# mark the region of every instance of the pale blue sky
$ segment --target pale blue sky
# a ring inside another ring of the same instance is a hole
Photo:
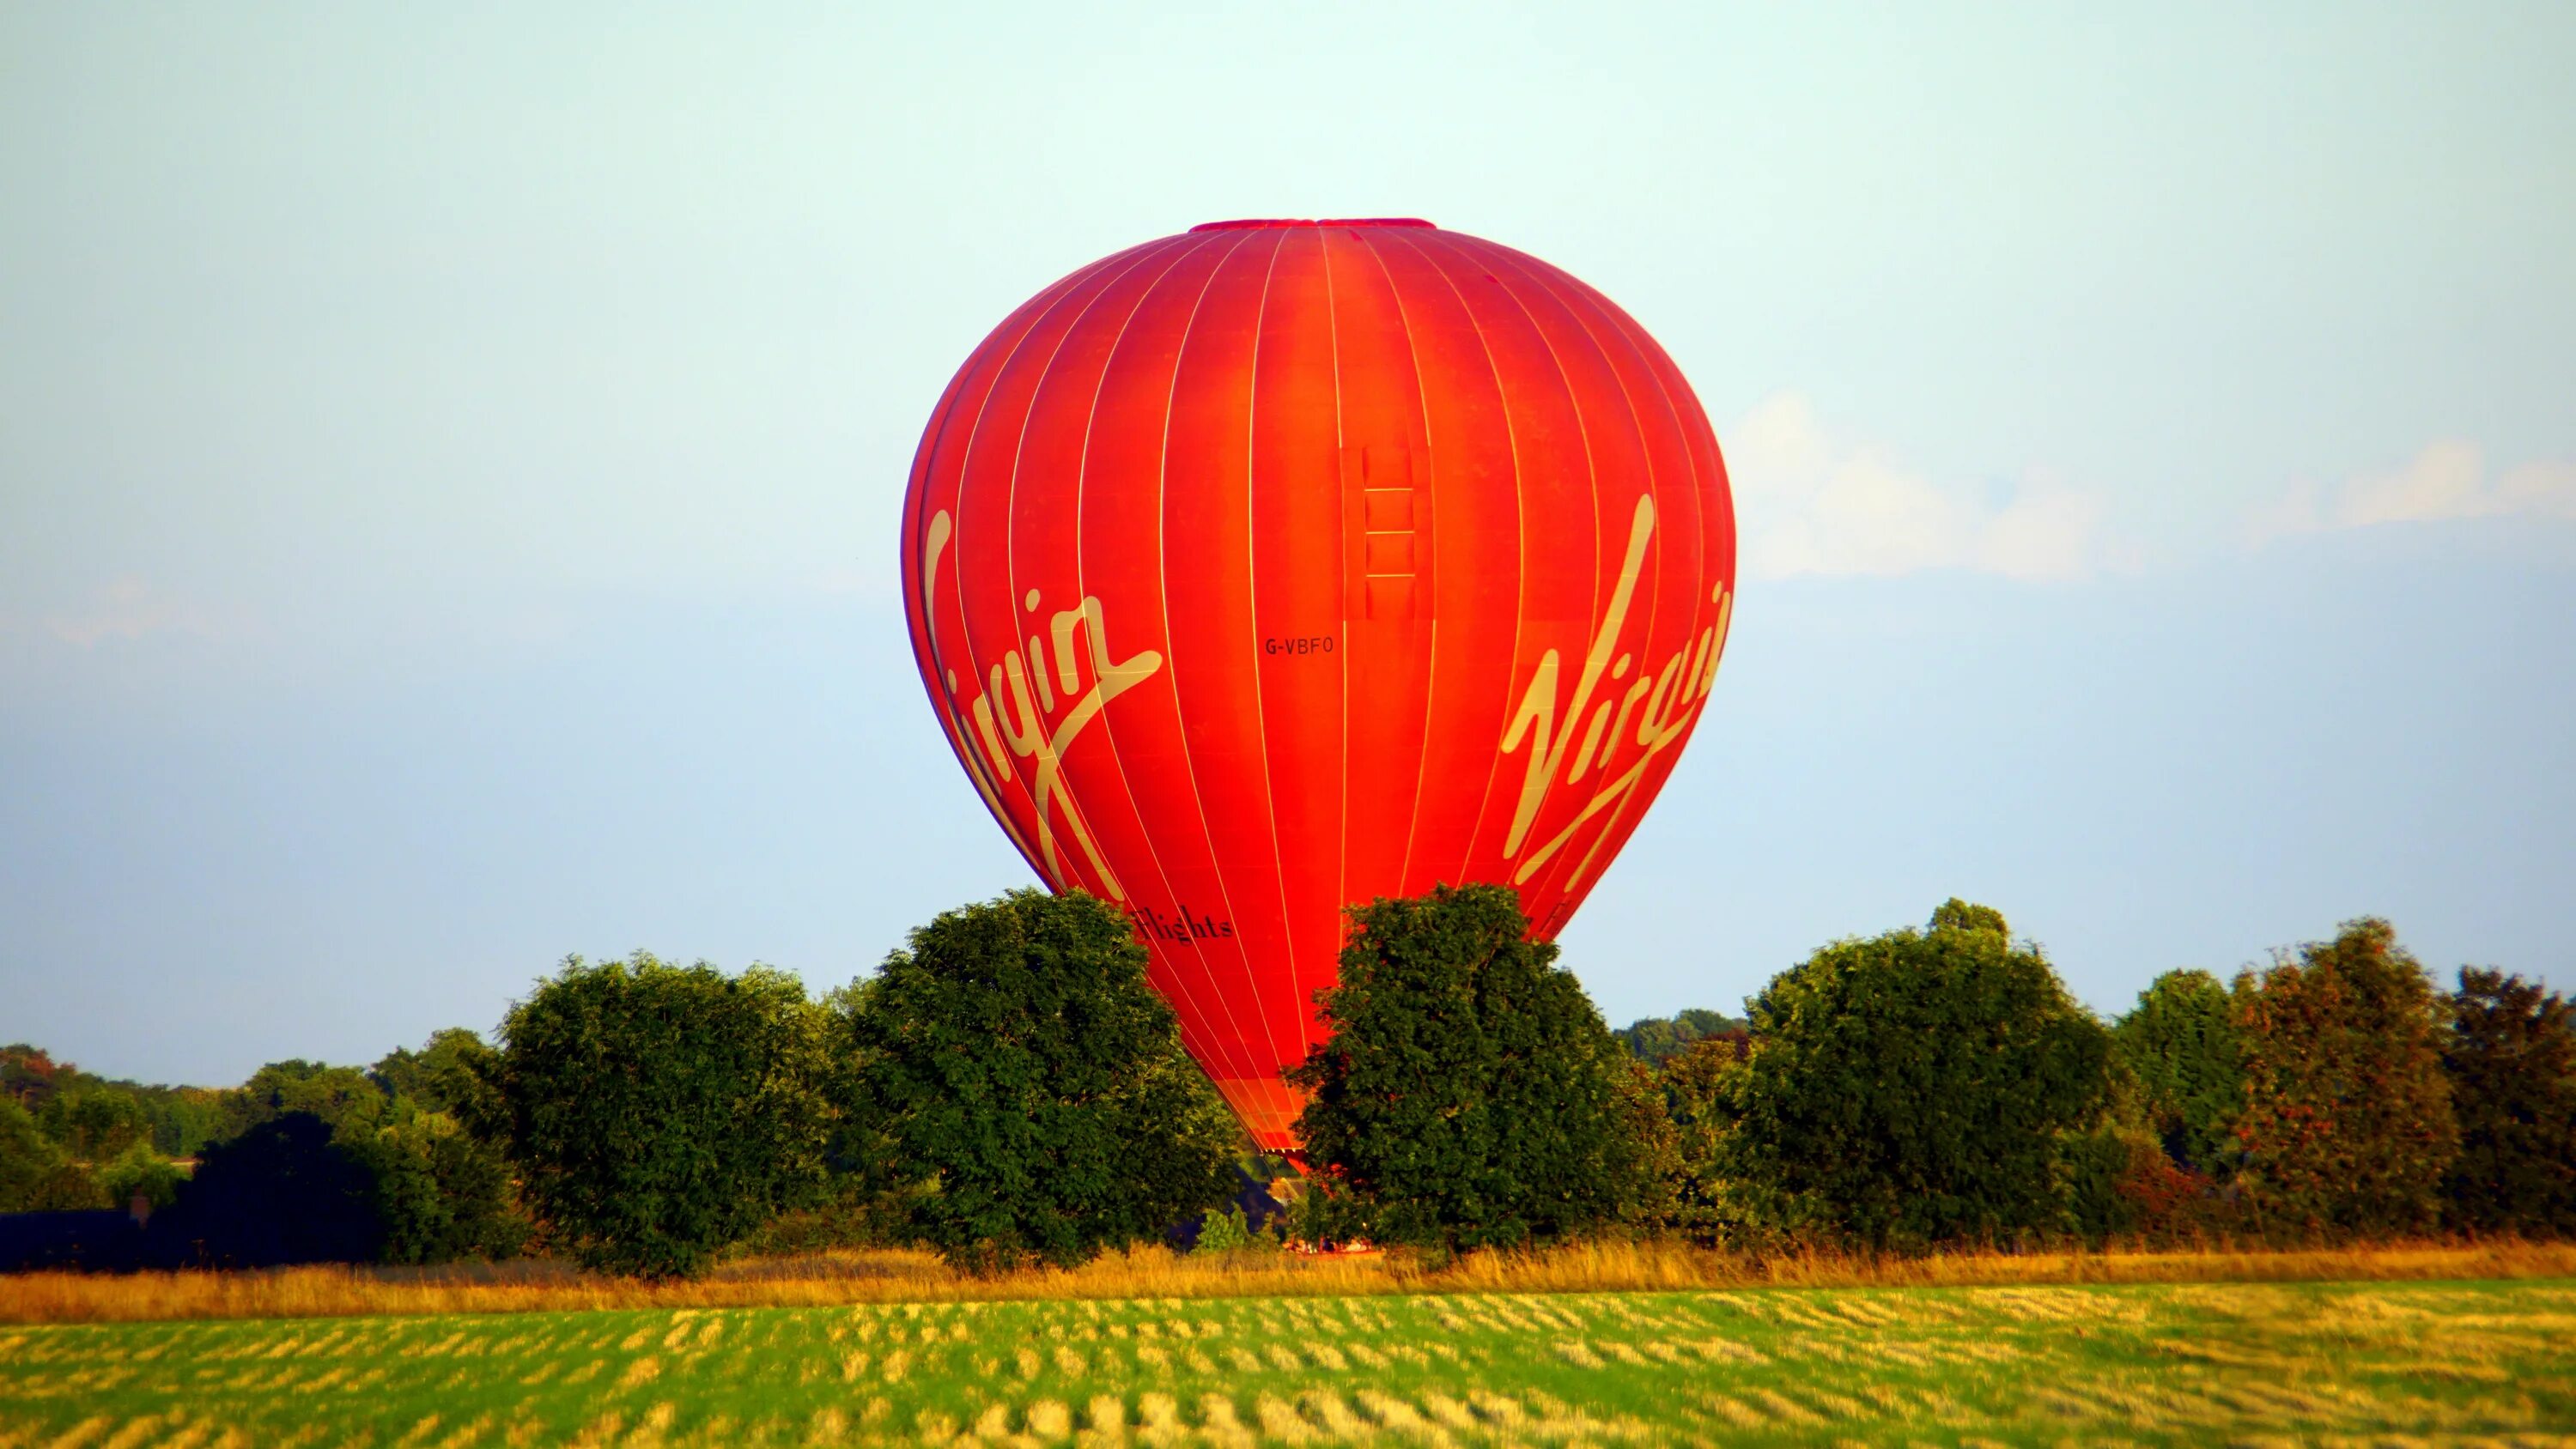
[[[1998,904],[2106,1011],[2175,964],[2226,970],[2364,911],[2389,914],[2429,961],[2576,975],[2576,88],[2576,8],[2343,4],[2247,7],[913,7],[898,18],[818,10],[0,5],[0,1029],[114,1073],[222,1082],[286,1054],[362,1061],[450,1022],[485,1027],[564,951],[769,959],[827,988],[867,968],[916,920],[1028,878],[953,766],[910,676],[891,576],[904,467],[939,386],[988,327],[1047,280],[1112,249],[1221,216],[1410,213],[1533,251],[1599,285],[1657,333],[1700,390],[1738,477],[1748,577],[1712,711],[1656,810],[1565,938],[1569,959],[1612,1019],[1740,999],[1822,940],[1916,921],[1952,892]]]

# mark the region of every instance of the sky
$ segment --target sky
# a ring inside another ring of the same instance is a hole
[[[1438,6],[1303,3],[1150,7],[0,6],[0,1031],[111,1075],[223,1084],[289,1055],[362,1063],[453,1023],[487,1029],[566,953],[772,962],[827,990],[866,971],[928,915],[1032,880],[955,766],[911,674],[895,580],[898,508],[917,435],[949,374],[995,322],[1045,283],[1109,251],[1219,217],[1412,214],[1536,253],[1603,289],[1665,344],[1715,420],[1736,488],[1744,568],[1725,671],[1664,795],[1563,938],[1566,959],[1611,1021],[1742,1000],[1823,942],[1918,923],[1951,894],[1997,905],[2096,1010],[2115,1014],[2164,969],[2233,970],[2377,913],[2435,970],[2483,964],[2576,982],[2576,7],[2487,5]]]

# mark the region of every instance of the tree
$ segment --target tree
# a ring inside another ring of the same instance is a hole
[[[0,1095],[7,1095],[31,1113],[38,1112],[67,1079],[81,1075],[71,1064],[55,1062],[45,1050],[21,1041],[0,1047]]]
[[[1729,1078],[1750,1051],[1749,1032],[1706,1036],[1664,1060],[1656,1075],[1671,1133],[1670,1189],[1665,1225],[1687,1239],[1709,1246],[1746,1238],[1749,1225],[1741,1194],[1727,1172],[1723,1154],[1731,1121]]]
[[[830,1020],[830,1071],[823,1085],[833,1123],[823,1153],[827,1182],[825,1197],[807,1207],[779,1215],[748,1241],[748,1251],[765,1254],[811,1253],[836,1248],[865,1248],[910,1245],[919,1241],[914,1225],[915,1204],[929,1188],[923,1169],[902,1159],[885,1114],[876,1107],[865,1069],[868,1058],[858,1019],[878,980],[864,977],[826,994],[821,1003]]]
[[[389,1095],[411,1097],[428,1110],[455,1113],[465,1097],[478,1095],[483,1089],[472,1067],[487,1058],[490,1050],[475,1031],[458,1026],[435,1031],[419,1051],[399,1047],[378,1061],[366,1074]]]
[[[166,1158],[192,1158],[217,1137],[221,1125],[220,1092],[200,1087],[155,1087],[145,1089],[142,1096],[153,1120],[152,1136],[154,1149]]]
[[[1311,1095],[1297,1126],[1308,1153],[1346,1203],[1352,1228],[1374,1239],[1449,1248],[1499,1247],[1563,1238],[1640,1216],[1657,1187],[1653,1143],[1642,1140],[1631,1065],[1574,976],[1556,966],[1558,947],[1530,939],[1517,894],[1507,886],[1469,885],[1354,908],[1336,987],[1317,995],[1333,1035],[1288,1076]]]
[[[1987,933],[1999,937],[2009,937],[2008,925],[2002,913],[1993,907],[1966,902],[1953,896],[1935,910],[1928,924],[1929,931],[1956,930]]]
[[[2492,969],[2463,968],[2451,1004],[2451,1028],[2442,1041],[2442,1059],[2458,1124],[2460,1149],[2442,1188],[2456,1222],[2479,1231],[2576,1235],[2576,1013],[2558,993]]]
[[[1915,1248],[1942,1242],[2058,1232],[2074,1227],[2060,1140],[2098,1128],[2107,1100],[2108,1032],[2072,1000],[2037,947],[2011,943],[2001,913],[1953,899],[1934,914],[1929,928],[1831,944],[1773,980],[1752,1003],[1752,1050],[1740,1069],[1727,1075],[1728,1166],[1781,1229],[1810,1228],[1877,1248]]]
[[[144,1103],[135,1094],[110,1087],[84,1085],[53,1093],[37,1119],[46,1133],[76,1161],[95,1164],[116,1158],[137,1141],[150,1141],[153,1121]]]
[[[140,1101],[149,1121],[154,1147],[165,1156],[189,1157],[216,1134],[216,1092],[201,1088],[157,1086],[100,1078],[66,1062],[57,1062],[42,1050],[24,1042],[0,1046],[0,1093],[14,1098],[31,1113],[42,1113],[57,1094],[103,1088]]]
[[[154,1151],[148,1141],[137,1141],[127,1147],[118,1157],[100,1166],[95,1175],[108,1206],[120,1208],[129,1205],[134,1198],[141,1197],[152,1211],[172,1206],[181,1187],[188,1179],[171,1160]]]
[[[100,1191],[91,1177],[48,1135],[15,1095],[0,1094],[0,1213],[86,1209],[102,1206]]]
[[[780,1210],[808,1201],[820,1190],[831,1111],[820,1086],[827,1072],[828,1019],[792,976],[758,964],[733,977],[706,963],[677,967],[639,951],[627,961],[590,964],[575,955],[507,1014],[492,1082],[509,1113],[508,1150],[530,1204],[591,1267],[648,1278],[692,1275]]]
[[[462,1027],[435,1031],[421,1049],[399,1048],[380,1059],[366,1074],[392,1101],[383,1122],[350,1137],[351,1145],[376,1174],[379,1211],[386,1225],[385,1260],[398,1263],[436,1263],[463,1257],[508,1258],[524,1248],[533,1226],[517,1206],[501,1145],[509,1129],[507,1108],[492,1083],[499,1058],[478,1034]]]
[[[2459,1148],[2448,1079],[2441,1068],[2442,1008],[2429,977],[2383,919],[2363,918],[2346,923],[2333,941],[2307,944],[2261,973],[2240,973],[2234,988],[2235,1024],[2246,1062],[2248,1104],[2236,1133],[2246,1160],[2239,1174],[2259,1230],[2278,1236],[2338,1236],[2425,1231],[2439,1219],[2440,1184]]]
[[[338,1134],[340,1143],[371,1175],[376,1214],[383,1227],[382,1261],[405,1264],[431,1264],[469,1257],[500,1259],[515,1256],[525,1244],[531,1225],[515,1210],[507,1166],[493,1147],[477,1141],[444,1113],[421,1111],[406,1098],[398,1118],[380,1127]]]
[[[221,1136],[235,1138],[253,1126],[295,1113],[311,1114],[337,1129],[356,1121],[371,1124],[382,1121],[389,1111],[391,1093],[358,1068],[333,1066],[299,1058],[262,1065],[242,1086],[221,1094]]]
[[[366,1164],[336,1139],[331,1125],[309,1112],[295,1111],[258,1123],[233,1139],[209,1147],[170,1211],[154,1218],[150,1229],[180,1263],[216,1267],[262,1267],[311,1262],[361,1262],[375,1260],[383,1243],[383,1226],[377,1211],[374,1179]]]
[[[1072,1265],[1108,1247],[1160,1238],[1169,1226],[1229,1200],[1241,1132],[1180,1044],[1177,1019],[1145,979],[1146,954],[1123,914],[1086,894],[1052,896],[1027,889],[944,913],[919,929],[849,1001],[849,1021],[868,1096],[905,1169],[934,1179],[915,1207],[917,1229],[950,1262],[983,1272],[1032,1259]]]
[[[2207,972],[2177,969],[2158,977],[2140,997],[2136,1007],[2113,1026],[2114,1053],[2137,1087],[2139,1113],[2176,1163],[2216,1178],[2232,1168],[2236,1145],[2234,1130],[2245,1104],[2244,1064],[2227,989]]]
[[[1670,1018],[1644,1018],[1612,1033],[1630,1053],[1649,1066],[1658,1067],[1701,1040],[1716,1037],[1730,1037],[1740,1041],[1746,1033],[1746,1023],[1711,1010],[1687,1009]]]

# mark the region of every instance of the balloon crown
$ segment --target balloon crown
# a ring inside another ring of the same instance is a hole
[[[1214,221],[1190,227],[1191,233],[1243,229],[1270,229],[1304,227],[1388,227],[1437,229],[1434,223],[1419,218],[1401,217],[1365,217],[1359,218],[1285,219],[1239,219]]]

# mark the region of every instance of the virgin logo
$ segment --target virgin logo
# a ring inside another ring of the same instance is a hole
[[[1618,651],[1618,638],[1628,617],[1656,518],[1651,496],[1640,496],[1612,600],[1589,646],[1571,694],[1559,715],[1561,658],[1553,648],[1543,655],[1500,743],[1507,756],[1529,747],[1522,792],[1506,841],[1504,856],[1518,859],[1513,884],[1523,884],[1597,819],[1594,837],[1565,884],[1569,890],[1592,868],[1617,808],[1634,793],[1654,759],[1681,739],[1713,684],[1731,613],[1731,597],[1721,584],[1711,597],[1718,606],[1715,621],[1667,660],[1661,671],[1641,676],[1616,697],[1594,698],[1606,679],[1614,687],[1631,672],[1632,655]],[[1541,809],[1559,781],[1579,787],[1589,773],[1595,780],[1590,797],[1571,821],[1527,855],[1521,854]],[[1566,770],[1568,750],[1588,708],[1591,718]]]
[[[1073,744],[1114,698],[1148,679],[1163,665],[1161,654],[1145,649],[1120,662],[1110,659],[1101,600],[1087,595],[1076,607],[1047,615],[1045,641],[1036,632],[987,668],[982,689],[961,703],[957,670],[943,667],[944,709],[952,732],[965,736],[960,720],[972,718],[975,746],[960,747],[981,794],[1024,851],[1029,848],[999,803],[998,787],[1016,779],[1014,760],[1028,762],[1037,828],[1035,850],[1051,883],[1064,883],[1058,848],[1059,820],[1111,898],[1123,901],[1126,895],[1062,779],[1060,763]],[[932,617],[940,565],[954,531],[950,515],[943,509],[931,519],[925,534],[922,578],[924,617]],[[1024,611],[1035,617],[1042,600],[1034,588],[1024,598]]]

